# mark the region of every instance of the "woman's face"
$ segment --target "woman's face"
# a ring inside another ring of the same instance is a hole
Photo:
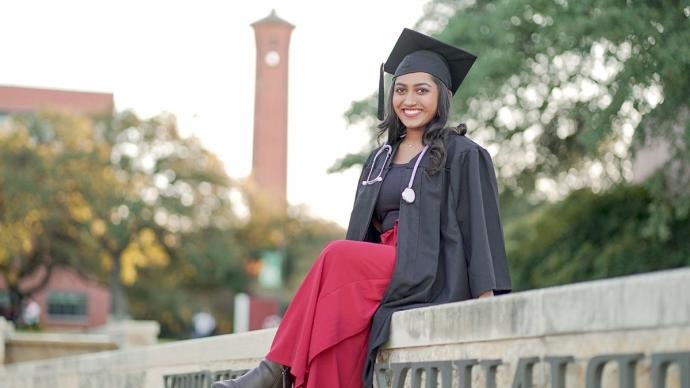
[[[416,72],[403,75],[397,77],[394,84],[392,101],[395,113],[408,130],[422,129],[436,116],[438,101],[438,87],[430,74],[423,72]]]

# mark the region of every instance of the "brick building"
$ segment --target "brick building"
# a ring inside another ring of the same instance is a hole
[[[64,90],[10,86],[0,85],[0,116],[5,116],[15,113],[27,113],[36,112],[42,109],[61,110],[75,114],[101,114],[113,112],[114,104],[113,94],[105,93]]]
[[[56,267],[53,271],[46,286],[32,296],[26,303],[36,302],[40,308],[40,315],[39,322],[42,327],[52,330],[83,330],[103,325],[107,323],[110,307],[110,294],[108,288],[71,268],[63,267]],[[9,319],[9,298],[7,294],[5,281],[0,276],[0,313]],[[24,280],[20,285],[20,289],[28,289],[32,287],[44,277],[45,270],[41,269]]]
[[[110,308],[110,296],[108,288],[70,268],[55,268],[47,285],[33,296],[32,300],[40,307],[40,325],[48,329],[55,330],[74,330],[85,329],[106,324]],[[74,114],[107,114],[112,112],[114,108],[113,93],[104,93],[9,86],[0,86],[0,125],[10,114],[29,114],[43,109],[63,111]],[[4,315],[9,314],[9,297],[7,293],[4,279],[0,275],[0,312]],[[19,286],[26,290],[42,277],[42,272],[38,271]]]

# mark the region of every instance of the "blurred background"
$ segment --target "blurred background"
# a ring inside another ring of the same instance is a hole
[[[157,321],[162,339],[180,339],[274,327],[307,270],[327,241],[344,237],[362,160],[378,143],[375,117],[378,70],[403,27],[415,28],[479,56],[455,98],[451,124],[466,123],[469,136],[489,150],[497,168],[505,239],[516,291],[690,265],[690,46],[690,6],[680,1],[637,2],[544,0],[480,1],[397,1],[325,3],[257,1],[239,7],[216,1],[192,3],[146,2],[26,1],[3,5],[1,29],[3,47],[0,63],[0,309],[4,317],[25,331],[92,331],[123,319]]]

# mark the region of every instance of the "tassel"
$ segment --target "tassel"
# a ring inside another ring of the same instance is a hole
[[[381,122],[384,118],[384,63],[382,63],[380,67],[379,83],[378,100],[378,108],[377,117]]]

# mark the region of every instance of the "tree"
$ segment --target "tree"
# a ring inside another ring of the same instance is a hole
[[[233,228],[235,220],[230,199],[232,184],[219,160],[203,148],[197,139],[183,139],[177,132],[174,119],[165,115],[142,121],[129,111],[114,116],[93,119],[55,114],[41,114],[15,118],[0,132],[0,240],[0,270],[8,286],[14,317],[19,315],[22,299],[46,285],[54,265],[67,265],[111,283],[113,317],[119,318],[128,316],[124,286],[133,286],[142,268],[170,268],[177,275],[182,274],[198,283],[202,276],[225,280],[235,268]],[[30,289],[21,289],[22,280],[38,271],[44,274],[41,282]],[[191,275],[184,268],[217,266],[223,270]],[[212,245],[206,244],[208,236],[213,236]]]
[[[653,139],[662,139],[669,147],[669,158],[664,168],[667,173],[646,181],[652,197],[648,229],[663,238],[670,238],[673,219],[684,219],[690,209],[689,173],[690,111],[690,49],[685,42],[690,31],[690,7],[680,1],[641,2],[542,0],[464,1],[434,0],[416,27],[479,56],[454,101],[455,120],[462,118],[469,127],[469,135],[487,146],[494,157],[505,193],[535,201],[564,198],[571,190],[587,187],[602,190],[631,178],[631,161],[638,149]],[[374,127],[375,98],[354,102],[345,116],[353,123],[364,121]],[[333,167],[335,171],[363,161],[362,154],[347,155]]]
[[[240,186],[229,179],[220,160],[204,148],[198,139],[180,137],[173,116],[163,115],[144,120],[127,111],[107,117],[88,118],[45,112],[12,118],[0,131],[0,273],[8,285],[15,319],[20,313],[23,300],[46,285],[55,265],[66,265],[111,285],[112,316],[159,320],[164,336],[185,337],[194,309],[207,307],[217,315],[220,332],[231,331],[231,301],[234,293],[254,286],[245,266],[257,251],[280,248],[285,254],[288,285],[274,294],[282,297],[297,284],[326,242],[343,236],[342,229],[331,223],[312,218],[302,208],[291,208],[285,213],[260,200],[250,188]],[[36,287],[26,288],[24,280],[36,273],[43,275]],[[244,198],[249,215],[239,218],[234,211]]]
[[[98,267],[92,260],[98,257],[98,244],[92,231],[99,226],[91,223],[93,212],[88,200],[100,195],[114,184],[113,174],[99,160],[109,152],[108,146],[93,139],[90,135],[89,120],[48,115],[45,120],[29,117],[8,123],[0,132],[0,272],[7,286],[10,302],[11,319],[16,321],[20,315],[23,300],[46,285],[54,267],[60,265],[70,266],[88,271]],[[41,278],[35,285],[23,285],[25,279],[37,274]]]
[[[542,287],[685,266],[690,265],[690,243],[687,238],[690,233],[690,216],[672,221],[670,238],[662,239],[658,235],[644,233],[649,215],[647,209],[652,198],[647,188],[640,185],[620,184],[603,193],[595,193],[586,188],[573,191],[564,200],[541,207],[517,219],[506,226],[507,255],[510,259],[512,279],[516,290]]]
[[[182,138],[178,133],[174,116],[162,115],[143,121],[130,112],[124,112],[114,117],[101,120],[98,124],[114,147],[110,159],[114,172],[126,191],[115,194],[99,207],[105,212],[101,216],[106,222],[108,232],[103,235],[101,246],[107,253],[107,262],[111,264],[111,284],[113,296],[113,311],[115,316],[126,316],[126,302],[122,284],[133,285],[137,278],[137,268],[149,266],[192,267],[208,260],[214,263],[234,263],[232,229],[235,222],[230,196],[232,185],[219,159],[204,148],[197,138]],[[224,234],[224,243],[221,248],[209,249],[203,240],[206,234]],[[226,276],[227,272],[216,272],[216,276]]]
[[[274,205],[270,199],[264,196],[248,182],[242,189],[250,215],[242,226],[238,230],[238,238],[244,243],[247,254],[245,261],[247,265],[247,273],[255,276],[258,268],[252,268],[263,251],[272,250],[280,251],[285,258],[283,279],[285,282],[282,288],[272,293],[276,297],[287,303],[291,294],[297,289],[303,278],[326,244],[330,241],[344,237],[345,231],[339,226],[333,222],[323,220],[310,215],[303,206],[289,206],[287,212],[275,211],[281,208]],[[255,284],[250,283],[246,286],[262,293],[270,293],[269,290],[262,290]]]

